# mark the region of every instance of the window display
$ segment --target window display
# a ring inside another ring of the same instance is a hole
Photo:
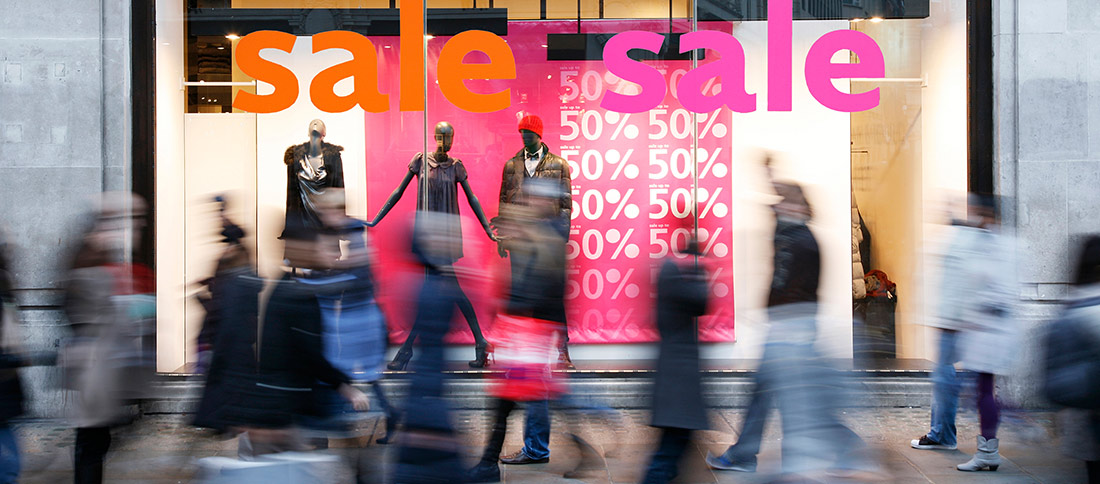
[[[215,9],[185,8],[183,0],[159,0],[158,8],[184,13],[186,29],[166,23],[157,30],[171,40],[157,59],[160,87],[183,78],[183,94],[158,91],[168,101],[158,104],[158,207],[190,221],[206,210],[201,203],[223,192],[236,201],[262,276],[276,277],[285,266],[281,232],[293,222],[321,228],[317,207],[321,196],[340,187],[348,216],[365,221],[376,264],[377,300],[389,323],[390,344],[401,345],[389,368],[403,369],[411,357],[413,312],[407,306],[425,276],[410,256],[410,242],[421,230],[419,210],[456,214],[442,230],[458,242],[445,257],[460,290],[450,343],[472,344],[471,368],[484,368],[500,335],[492,326],[497,309],[522,270],[498,221],[507,204],[522,202],[530,180],[553,180],[567,263],[563,315],[569,343],[587,359],[630,358],[658,337],[654,323],[655,277],[664,259],[696,260],[682,248],[697,239],[700,265],[706,271],[709,309],[698,321],[700,342],[726,344],[722,358],[753,358],[761,343],[774,216],[766,206],[775,195],[759,160],[772,155],[776,176],[800,182],[815,210],[812,228],[821,248],[822,332],[831,335],[829,356],[852,356],[853,298],[859,298],[865,272],[881,268],[914,298],[899,305],[897,354],[923,354],[923,340],[912,327],[921,314],[922,231],[935,189],[952,190],[966,183],[951,164],[965,159],[965,133],[930,125],[929,118],[965,121],[966,106],[948,102],[966,87],[965,70],[957,70],[957,26],[965,24],[964,8],[906,9],[897,18],[872,22],[841,14],[817,15],[794,1],[785,16],[767,21],[765,2],[745,2],[741,14],[707,1],[695,13],[686,5],[661,3],[667,18],[654,18],[655,2],[645,2],[624,18],[607,18],[603,1],[576,6],[576,17],[544,12],[523,18],[524,1],[439,10],[429,0],[416,19],[427,25],[420,45],[405,31],[406,11],[346,1],[330,11],[293,0],[216,2]],[[209,270],[200,261],[209,226],[190,222],[185,230],[166,221],[158,230],[159,287],[184,302],[191,283]],[[193,303],[162,304],[161,343],[172,350],[160,369],[175,370],[193,359],[191,346],[200,311]],[[281,109],[243,109],[234,100],[276,99]],[[222,168],[241,176],[210,181],[198,175]],[[236,153],[233,166],[219,167],[218,148]],[[881,172],[879,186],[867,187],[860,175]],[[872,253],[861,254],[857,238],[876,241]],[[287,147],[310,118],[306,140]],[[891,193],[904,213],[888,214]],[[416,202],[403,195],[416,177]],[[174,173],[188,177],[183,187],[170,185]],[[272,160],[281,156],[287,170],[273,170]],[[568,363],[569,349],[562,345],[559,358]],[[935,86],[912,82],[937,77]],[[913,29],[931,28],[921,39]],[[486,36],[473,33],[482,21]]]

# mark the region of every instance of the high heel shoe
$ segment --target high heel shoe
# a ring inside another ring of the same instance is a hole
[[[407,366],[412,356],[412,349],[400,349],[392,361],[387,364],[387,368],[392,371],[403,371]]]
[[[469,361],[468,363],[471,368],[484,368],[490,366],[489,360],[493,357],[494,348],[491,343],[485,342],[484,343],[475,345],[475,360]]]

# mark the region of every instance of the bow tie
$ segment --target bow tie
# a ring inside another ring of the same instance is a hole
[[[528,154],[526,155],[526,159],[529,160],[538,159],[539,157],[539,153],[535,152],[537,153]]]

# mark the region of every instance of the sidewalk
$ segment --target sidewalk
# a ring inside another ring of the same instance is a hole
[[[958,451],[919,451],[908,448],[908,442],[927,430],[928,408],[894,408],[890,409],[860,409],[846,413],[848,424],[876,451],[885,470],[892,476],[885,482],[908,483],[1065,483],[1086,482],[1083,463],[1062,457],[1055,436],[1055,414],[1047,412],[1005,413],[999,434],[1004,462],[997,472],[961,473],[953,466],[967,460],[976,447],[974,439],[978,429],[976,414],[972,410],[959,414],[960,447]],[[624,411],[625,421],[621,428],[615,428],[579,417],[554,416],[551,461],[548,465],[502,466],[504,482],[517,483],[585,482],[590,483],[638,483],[658,434],[647,426],[646,411]],[[107,465],[107,482],[160,484],[190,482],[195,470],[194,459],[211,456],[236,457],[236,439],[217,442],[187,426],[185,417],[178,415],[147,416],[131,426],[116,431]],[[718,453],[735,440],[744,410],[720,410],[712,413],[713,430],[697,435],[695,448],[682,468],[678,483],[762,483],[771,481],[780,467],[780,427],[774,411],[767,427],[757,474],[709,470],[702,461],[707,449]],[[71,482],[73,432],[57,422],[27,422],[17,425],[23,456],[23,484]],[[583,429],[581,434],[606,456],[606,467],[588,472],[580,481],[560,477],[577,462],[578,453],[562,433],[569,424]],[[455,413],[454,425],[466,437],[468,461],[473,464],[487,435],[488,411],[463,411]],[[384,432],[376,416],[367,422],[368,441],[380,474],[384,474],[391,447],[372,444]],[[510,453],[521,446],[522,412],[517,410],[509,424],[509,435],[503,452]],[[348,475],[332,476],[333,482],[348,482]]]

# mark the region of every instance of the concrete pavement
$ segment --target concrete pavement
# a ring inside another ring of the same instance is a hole
[[[1048,412],[1006,412],[999,434],[1004,462],[997,472],[963,473],[955,470],[954,465],[966,461],[975,449],[975,436],[978,430],[977,417],[973,411],[963,411],[959,417],[960,448],[956,451],[920,451],[909,448],[907,443],[927,430],[928,408],[869,408],[853,410],[844,415],[850,427],[865,440],[877,457],[888,477],[882,481],[909,484],[980,482],[999,483],[1065,483],[1086,482],[1083,463],[1062,457],[1057,444],[1055,414]],[[647,426],[647,412],[627,409],[621,422],[612,425],[594,417],[554,414],[551,463],[538,465],[502,466],[504,482],[515,483],[634,483],[640,481],[658,432]],[[106,473],[108,482],[157,484],[193,482],[197,458],[213,456],[236,457],[237,440],[216,440],[187,426],[184,415],[149,415],[115,433]],[[775,412],[766,429],[758,473],[712,471],[702,462],[706,451],[720,452],[735,440],[744,409],[715,410],[712,414],[713,430],[700,433],[683,466],[678,483],[762,483],[774,480],[779,469],[781,432]],[[36,421],[17,424],[23,455],[23,484],[71,482],[73,432],[58,421]],[[484,410],[455,411],[454,422],[466,442],[468,462],[473,464],[485,440],[489,414]],[[575,465],[580,455],[564,433],[572,427],[606,456],[604,465],[586,472],[580,479],[565,479],[560,476]],[[376,475],[384,475],[392,447],[372,443],[383,431],[378,414],[364,420],[363,441],[367,442]],[[522,412],[516,411],[510,422],[505,454],[521,447]],[[335,482],[347,482],[349,476],[341,470],[330,478]]]

